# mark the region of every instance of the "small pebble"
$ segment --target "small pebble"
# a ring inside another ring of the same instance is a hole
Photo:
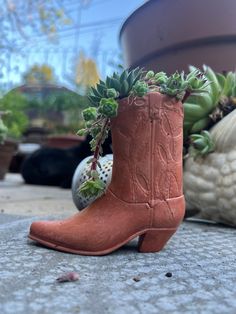
[[[136,282],[142,281],[141,280],[141,278],[137,276],[132,279]]]
[[[172,273],[170,272],[168,272],[164,275],[169,278],[172,277]]]
[[[61,283],[66,282],[71,282],[79,280],[79,276],[78,273],[74,272],[69,272],[64,274],[63,274],[56,279],[57,281]]]

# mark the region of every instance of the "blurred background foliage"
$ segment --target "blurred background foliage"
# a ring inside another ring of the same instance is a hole
[[[29,124],[29,120],[26,114],[25,115],[25,110],[27,110],[28,105],[27,100],[24,95],[20,93],[15,91],[10,91],[12,92],[7,93],[4,97],[0,98],[0,111],[5,111],[5,113],[2,117],[2,119],[4,123],[8,130],[8,136],[18,139],[21,136],[23,131],[27,128]]]
[[[114,3],[107,0],[28,0],[0,0],[1,7],[0,18],[0,89],[2,95],[0,101],[0,111],[10,111],[2,119],[8,127],[8,135],[15,138],[19,138],[27,128],[36,126],[49,129],[50,133],[74,133],[82,126],[81,111],[88,106],[87,94],[89,87],[94,85],[110,71],[119,70],[122,62],[122,56],[118,48],[111,43],[109,48],[102,49],[102,38],[109,35],[115,28],[117,33],[124,17],[119,16],[121,11],[115,10],[109,10],[109,6],[114,7]],[[108,14],[101,17],[97,14],[97,9],[106,6]],[[89,19],[84,19],[85,14]]]

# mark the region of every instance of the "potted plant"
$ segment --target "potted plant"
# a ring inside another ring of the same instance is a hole
[[[195,70],[187,75],[176,73],[168,77],[164,72],[156,73],[150,71],[146,73],[139,69],[124,71],[120,74],[115,73],[104,81],[100,81],[96,88],[92,88],[92,92],[90,96],[93,106],[84,110],[83,115],[86,122],[86,128],[79,131],[80,136],[90,133],[93,137],[91,144],[94,154],[90,161],[90,169],[88,173],[88,179],[80,188],[80,192],[87,196],[100,195],[93,203],[81,212],[64,221],[48,222],[35,222],[31,225],[29,237],[34,240],[47,246],[62,251],[86,255],[102,255],[107,254],[117,249],[135,237],[139,236],[139,243],[138,247],[140,252],[156,252],[161,250],[170,237],[174,234],[184,215],[184,200],[182,188],[183,109],[182,104],[191,93],[202,93],[207,90],[208,82],[202,74]],[[111,128],[114,158],[112,179],[108,188],[104,193],[104,184],[98,177],[99,158],[101,151],[101,146]]]
[[[7,128],[4,123],[2,119],[3,115],[6,114],[4,111],[1,111],[0,114],[0,143],[2,144],[6,137],[7,132]]]
[[[211,66],[214,70],[219,72],[226,71],[233,71],[235,66],[236,43],[235,45],[236,23],[234,13],[236,9],[236,2],[233,0],[211,0],[197,1],[181,0],[177,1],[167,0],[148,0],[129,16],[123,25],[120,34],[120,40],[123,48],[125,65],[128,67],[142,66],[148,69],[162,70],[171,73],[177,70],[187,70],[190,64],[200,67],[204,64]]]
[[[207,88],[208,92],[200,95],[190,95],[183,105],[184,111],[184,157],[184,186],[185,196],[187,203],[187,217],[192,216],[198,213],[197,217],[234,226],[236,225],[235,197],[235,173],[236,155],[235,151],[236,147],[235,137],[236,127],[236,72],[229,72],[224,75],[214,72],[209,66],[204,66],[204,75],[211,83]],[[87,178],[88,167],[87,162],[90,157],[87,157],[78,167],[73,179],[72,191],[73,199],[78,209],[81,210],[90,204],[97,197],[85,197],[78,191],[79,183],[82,184]],[[99,177],[108,186],[111,180],[112,160],[112,155],[99,159],[103,169],[98,169]],[[191,67],[192,71],[196,68]]]
[[[35,125],[40,126],[49,130],[51,134],[46,139],[44,145],[54,147],[64,148],[79,145],[84,138],[75,135],[76,131],[78,128],[78,120],[81,125],[82,118],[81,117],[81,112],[88,104],[87,97],[77,94],[77,93],[66,88],[50,84],[52,85],[32,86],[21,86],[19,89],[25,96],[29,102],[27,113],[31,121],[31,125]]]
[[[0,148],[0,180],[3,180],[9,168],[10,163],[14,154],[17,150],[17,140],[22,134],[28,124],[28,120],[26,116],[23,111],[27,105],[27,101],[23,96],[18,93],[14,92],[10,92],[3,96],[0,100],[0,110],[3,114],[1,115],[0,122],[0,137],[1,141]]]
[[[187,204],[187,209],[199,209],[198,217],[233,226],[236,226],[235,194],[236,146],[235,136],[236,128],[236,72],[229,72],[224,75],[215,72],[208,68],[206,74],[211,81],[211,91],[200,99],[194,107],[190,97],[187,104],[186,125],[187,126],[186,133],[191,130],[200,134],[194,135],[190,135],[191,146],[185,159],[184,172],[184,187]],[[190,126],[190,121],[194,121],[191,125]],[[192,101],[197,100],[192,98]]]
[[[79,136],[75,135],[79,124],[80,126],[82,123],[82,119],[81,112],[89,104],[87,97],[65,89],[56,91],[48,96],[45,100],[45,107],[47,110],[51,110],[55,112],[61,112],[63,116],[63,120],[62,123],[55,124],[53,132],[54,134],[48,136],[45,144],[46,146],[55,147],[66,148],[78,145],[84,140],[84,137]]]

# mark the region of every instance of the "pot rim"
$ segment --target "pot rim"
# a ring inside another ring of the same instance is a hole
[[[152,0],[150,0],[141,5],[136,8],[125,20],[122,24],[120,28],[119,35],[119,42],[121,45],[121,40],[122,34],[127,25],[130,21],[132,19],[138,14],[139,10],[140,10],[145,7],[151,5]]]

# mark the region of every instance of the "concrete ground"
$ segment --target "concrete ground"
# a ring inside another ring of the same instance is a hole
[[[0,182],[0,212],[7,214],[14,215],[32,216],[63,215],[70,215],[76,212],[76,208],[72,200],[71,191],[67,189],[63,189],[55,187],[35,186],[23,184],[23,179],[18,175],[12,174],[8,174],[4,180]]]
[[[47,249],[32,242],[27,239],[27,234],[30,223],[37,219],[55,218],[59,216],[66,216],[76,212],[71,199],[70,191],[57,188],[25,186],[18,176],[11,175],[0,183],[0,314],[15,313],[19,314],[38,313],[42,314],[63,313],[108,314],[145,313],[171,313],[236,314],[236,229],[200,223],[184,222],[177,233],[169,242],[163,251],[153,254],[141,254],[136,252],[136,241],[133,241],[121,249],[107,256],[99,257],[90,257],[67,254]],[[58,283],[55,279],[62,274],[73,270],[79,274],[79,280],[74,282]]]

